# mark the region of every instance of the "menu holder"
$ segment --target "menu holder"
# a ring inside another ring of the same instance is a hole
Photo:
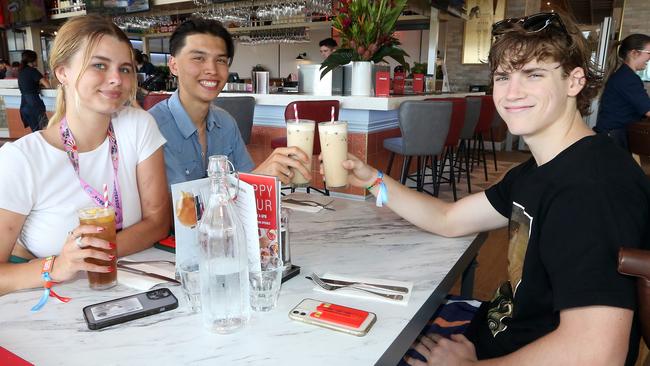
[[[414,74],[413,77],[413,91],[416,93],[423,93],[424,91],[424,74]]]
[[[393,85],[393,93],[399,95],[400,95],[404,94],[405,84],[405,73],[403,72],[394,72]]]
[[[240,179],[252,186],[255,193],[255,204],[257,212],[257,224],[259,232],[259,245],[262,261],[268,256],[281,257],[282,237],[279,233],[281,232],[281,183],[278,177],[248,173],[240,173]],[[293,266],[283,272],[283,282],[297,275],[300,271],[300,266],[291,265]]]
[[[390,94],[390,71],[377,71],[375,75],[375,96],[380,97],[388,97]]]

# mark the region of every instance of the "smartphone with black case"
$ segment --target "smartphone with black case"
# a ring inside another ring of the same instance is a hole
[[[161,288],[146,292],[125,297],[87,306],[83,308],[83,313],[89,329],[95,330],[122,323],[155,314],[175,309],[178,307],[178,300],[168,288]]]

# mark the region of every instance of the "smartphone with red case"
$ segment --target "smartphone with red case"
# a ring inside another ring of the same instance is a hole
[[[311,299],[305,299],[289,312],[289,317],[294,320],[358,336],[363,336],[367,334],[375,322],[377,318],[374,313],[317,300]]]

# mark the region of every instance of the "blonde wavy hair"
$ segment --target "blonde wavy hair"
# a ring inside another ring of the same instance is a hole
[[[103,36],[111,36],[128,45],[131,56],[131,62],[135,70],[134,52],[128,38],[123,31],[108,19],[98,15],[89,15],[81,17],[76,17],[69,20],[60,28],[50,52],[49,66],[53,72],[59,67],[67,65],[77,52],[83,51],[83,65],[74,85],[76,89],[80,80],[89,66],[90,58]],[[59,84],[55,107],[55,112],[48,122],[48,127],[60,121],[66,114],[66,98],[64,86]],[[132,101],[135,97],[137,86],[136,74],[131,72],[132,82],[132,88],[129,97]],[[74,103],[78,106],[80,102],[76,93]]]

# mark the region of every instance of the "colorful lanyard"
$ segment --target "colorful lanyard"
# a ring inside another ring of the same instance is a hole
[[[68,126],[65,116],[60,123],[60,134],[65,150],[83,189],[99,206],[105,206],[103,195],[87,183],[79,174],[79,156],[74,138]],[[109,200],[107,204],[114,208],[116,217],[116,229],[122,229],[122,210],[118,176],[118,168],[119,162],[118,147],[111,121],[108,128],[109,147],[113,169],[113,193],[112,191],[113,203]]]

